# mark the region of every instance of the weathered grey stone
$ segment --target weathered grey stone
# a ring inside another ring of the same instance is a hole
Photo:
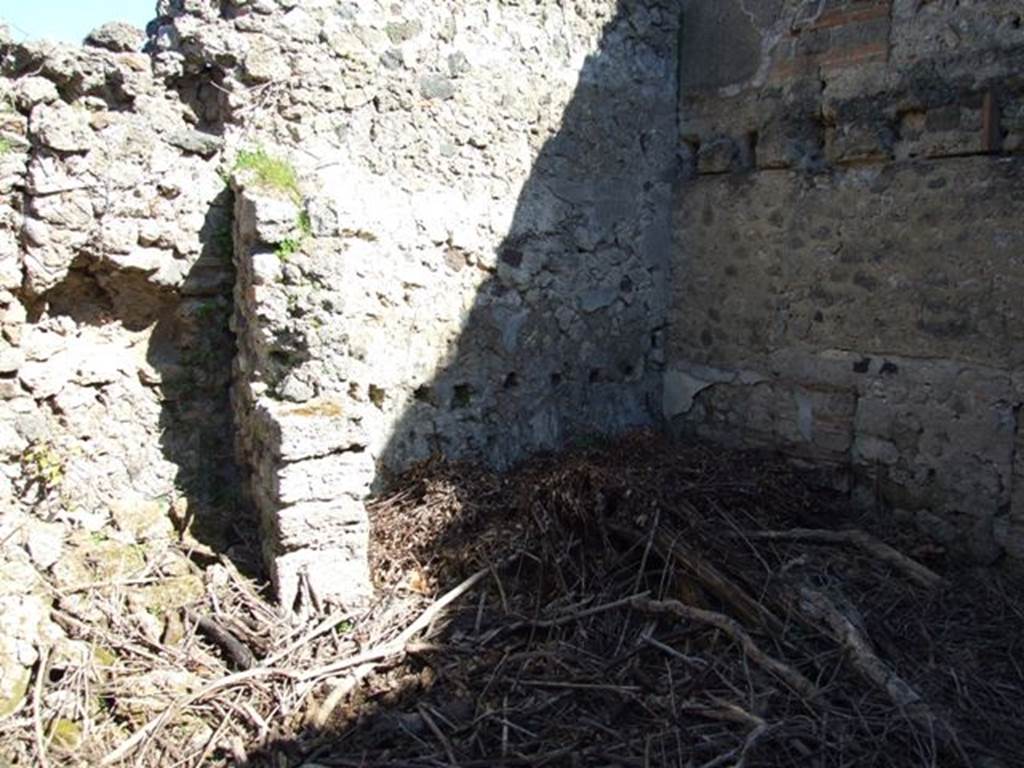
[[[53,642],[59,636],[59,632],[49,619],[50,605],[45,595],[45,587],[40,577],[29,563],[19,559],[0,560],[0,716],[7,716],[19,708],[27,693],[32,667],[38,659],[37,644]]]
[[[23,364],[25,360],[24,352],[19,348],[8,346],[0,342],[0,374],[8,374],[16,372]]]
[[[757,72],[760,63],[761,41],[758,29],[754,26],[742,0],[725,0],[710,4],[694,0],[684,3],[680,45],[680,78],[683,88],[718,88],[747,80]]]
[[[36,105],[41,103],[48,104],[56,101],[59,97],[57,86],[50,80],[37,76],[30,76],[16,80],[16,97],[18,105],[22,110],[29,111]]]
[[[301,589],[307,590],[315,605],[325,605],[335,603],[356,607],[366,603],[371,595],[369,572],[366,560],[358,550],[336,549],[313,549],[308,547],[297,551],[279,555],[272,560],[272,575],[278,591],[278,596],[285,608],[292,608],[299,604]]]
[[[356,453],[349,452],[335,454],[284,465],[278,472],[274,482],[273,491],[279,502],[286,505],[309,501],[327,501],[347,494],[359,499],[368,495],[375,473],[372,457],[364,452]]]
[[[89,125],[89,113],[81,107],[62,104],[55,106],[40,103],[31,111],[31,129],[41,145],[61,152],[84,152],[89,150],[93,144],[93,135]]]
[[[687,370],[669,370],[665,372],[663,388],[663,415],[667,420],[689,412],[693,406],[694,399],[700,392],[717,383],[730,382],[735,380],[739,374],[734,372],[722,371],[700,366],[695,366]]]
[[[360,554],[367,534],[367,514],[362,501],[345,496],[325,502],[305,502],[282,508],[275,517],[279,532],[281,545],[287,549],[300,550],[315,542],[317,548],[347,547]]]
[[[4,422],[0,422],[0,455],[10,459],[19,458],[28,446],[28,442],[19,432],[12,423]]]
[[[592,313],[601,309],[605,309],[614,303],[619,296],[619,289],[607,287],[605,288],[600,288],[586,292],[580,298],[580,310],[585,313]]]
[[[311,458],[322,457],[341,451],[350,451],[364,446],[366,440],[363,428],[351,413],[346,414],[347,406],[335,399],[323,398],[305,402],[300,405],[268,405],[268,411],[257,411],[256,418],[266,422],[265,444],[281,461],[290,462]]]
[[[244,66],[247,77],[253,81],[259,83],[274,81],[280,81],[288,77],[290,70],[286,60],[279,46],[272,41],[264,37],[258,37],[252,41],[244,59]]]
[[[240,196],[238,215],[240,237],[247,239],[254,239],[257,243],[272,246],[298,236],[298,222],[299,210],[295,202],[289,198],[259,191],[247,191]]]
[[[66,531],[63,525],[59,523],[49,523],[37,520],[28,520],[24,532],[25,546],[34,565],[41,571],[46,571],[61,558]]]
[[[209,158],[218,153],[223,148],[223,138],[196,130],[180,130],[169,133],[166,137],[167,142],[183,151]]]
[[[132,25],[122,22],[109,22],[95,29],[87,35],[84,41],[84,45],[115,52],[132,52],[141,50],[146,40],[145,33]]]
[[[429,99],[445,100],[451,98],[455,95],[456,89],[454,84],[449,78],[438,75],[428,75],[421,79],[420,84],[420,92],[424,98]]]

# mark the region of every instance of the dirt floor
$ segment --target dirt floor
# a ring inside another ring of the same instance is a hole
[[[0,726],[14,764],[70,764],[300,766],[682,766],[690,768],[778,766],[966,766],[1012,768],[1024,765],[1024,598],[1020,579],[1004,570],[974,568],[878,514],[856,514],[840,499],[812,489],[785,464],[766,456],[670,442],[646,433],[533,461],[504,476],[466,465],[428,463],[411,472],[371,508],[378,600],[367,612],[317,617],[300,626],[282,620],[255,584],[224,559],[202,563],[207,595],[181,612],[182,638],[150,645],[65,615],[64,628],[116,650],[117,666],[76,670],[38,684],[37,708]],[[71,721],[67,701],[88,712],[86,734],[69,749],[53,723]],[[132,699],[156,672],[179,683],[153,687],[145,707]]]

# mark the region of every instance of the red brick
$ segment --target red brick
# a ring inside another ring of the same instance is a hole
[[[854,48],[843,49],[829,52],[819,58],[819,64],[823,67],[843,67],[872,62],[884,62],[888,60],[889,48],[887,42],[876,42]]]
[[[891,3],[887,2],[862,8],[851,7],[824,13],[809,25],[808,29],[821,29],[841,26],[889,17]]]

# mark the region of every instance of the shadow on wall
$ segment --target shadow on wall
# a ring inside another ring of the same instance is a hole
[[[671,228],[671,199],[677,174],[674,55],[678,9],[673,1],[623,0],[604,29],[597,50],[587,57],[558,129],[542,146],[520,192],[511,226],[498,248],[496,268],[480,286],[453,350],[396,421],[378,462],[388,474],[433,455],[478,461],[504,469],[524,456],[659,422]],[[451,247],[446,260],[456,269],[470,269],[463,254]]]
[[[481,462],[504,469],[526,456],[660,422],[664,332],[669,284],[667,269],[671,238],[671,202],[680,167],[676,148],[676,46],[679,5],[672,0],[622,0],[604,29],[597,50],[586,59],[558,130],[541,147],[518,198],[512,223],[498,250],[496,270],[482,283],[453,350],[429,381],[415,390],[412,404],[400,413],[378,457],[382,488],[389,476],[431,456]],[[249,757],[251,766],[299,764],[306,757],[300,745],[280,743]],[[457,550],[463,521],[455,519],[416,549],[422,557]],[[363,727],[388,727],[398,715],[367,707]],[[499,521],[477,520],[478,535]],[[334,737],[326,732],[307,734],[310,739]],[[448,259],[466,261],[452,248]]]
[[[228,387],[235,343],[228,326],[234,279],[231,240],[232,199],[227,187],[214,199],[200,200],[174,187],[155,184],[156,168],[175,164],[173,158],[200,174],[197,158],[211,160],[215,147],[186,130],[175,132],[173,122],[154,130],[155,113],[142,107],[141,99],[161,90],[148,74],[126,75],[139,65],[105,51],[29,45],[4,47],[3,76],[13,82],[45,81],[59,100],[43,99],[48,109],[65,110],[87,121],[73,148],[56,149],[31,117],[29,160],[33,165],[21,204],[27,221],[39,218],[75,247],[74,260],[57,284],[35,284],[28,273],[22,299],[29,308],[29,324],[59,325],[48,321],[68,317],[81,333],[67,336],[85,363],[104,369],[85,378],[74,370],[59,370],[61,357],[40,357],[69,395],[66,406],[49,397],[37,397],[65,427],[53,439],[73,441],[67,456],[82,469],[69,477],[75,502],[90,514],[137,502],[169,504],[201,541],[216,552],[230,551],[234,542],[236,477]],[[65,166],[82,179],[66,189],[39,191],[32,176],[48,177]],[[205,205],[198,257],[192,239],[189,205]],[[30,253],[31,238],[25,237],[26,259],[60,262],[64,251]],[[201,128],[216,128],[208,119]]]
[[[197,540],[215,552],[227,553],[246,572],[260,571],[258,560],[233,547],[244,538],[238,525],[237,472],[233,453],[229,382],[235,343],[228,326],[233,278],[230,235],[232,205],[227,190],[209,208],[200,236],[204,252],[184,276],[179,288],[156,286],[143,270],[113,269],[99,254],[82,254],[65,279],[44,296],[50,315],[71,317],[76,323],[100,327],[116,322],[132,333],[151,329],[145,352],[147,367],[137,373],[158,403],[158,422],[145,428],[159,430],[159,449],[175,473],[160,483],[165,487],[172,484],[181,497],[164,499],[179,528],[188,527]],[[145,454],[124,456],[129,479],[145,475],[143,493],[155,492]]]
[[[214,552],[229,556],[244,573],[262,574],[258,542],[252,539],[256,521],[246,511],[240,495],[240,473],[235,460],[233,416],[230,400],[231,370],[237,344],[229,325],[233,309],[232,219],[233,195],[227,187],[210,205],[200,236],[204,252],[189,271],[179,292],[166,302],[147,349],[147,361],[159,374],[161,402],[160,445],[165,458],[177,467],[175,486],[183,495],[174,511],[177,524]]]

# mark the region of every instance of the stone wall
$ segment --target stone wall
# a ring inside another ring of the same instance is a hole
[[[47,616],[57,588],[77,587],[88,580],[89,568],[76,568],[115,540],[131,547],[153,536],[170,539],[172,516],[205,524],[218,517],[230,531],[234,467],[228,389],[234,344],[228,328],[233,280],[230,238],[230,199],[217,167],[221,138],[197,131],[197,117],[154,73],[149,56],[140,52],[142,33],[115,27],[95,36],[98,47],[82,48],[41,43],[17,44],[0,35],[0,575],[0,711],[6,712],[35,659],[35,642],[61,636]],[[208,542],[220,548],[231,542],[211,534]],[[64,593],[62,606],[79,601],[78,594]]]
[[[67,554],[98,532],[124,541],[189,525],[219,553],[256,512],[266,560],[284,606],[299,611],[363,599],[369,591],[365,497],[394,473],[434,454],[506,467],[528,454],[667,419],[680,433],[783,450],[867,503],[884,504],[986,560],[1024,552],[1024,453],[1018,451],[1024,384],[1020,207],[1024,136],[1024,30],[1015,2],[606,0],[387,4],[372,0],[161,0],[148,35],[108,26],[85,48],[0,42],[0,454],[0,565],[47,605],[43,584]],[[0,614],[18,619],[0,649],[23,680],[44,613],[16,614],[24,591],[0,585]],[[14,689],[4,661],[0,689]]]
[[[285,16],[247,20],[245,33],[265,35],[291,87],[249,143],[272,146],[301,172],[298,201],[245,173],[237,176],[238,331],[236,408],[253,497],[264,521],[265,545],[278,591],[288,606],[358,598],[366,588],[367,521],[361,500],[387,475],[435,454],[505,466],[534,451],[555,449],[575,440],[657,422],[660,399],[672,182],[676,173],[674,49],[678,16],[670,3],[599,1],[575,4],[462,2],[458,8],[423,2],[400,6],[305,4]],[[295,44],[294,31],[324,30],[318,39]],[[245,80],[244,64],[227,82]]]
[[[678,13],[671,1],[495,3],[467,0],[454,7],[427,3],[160,0],[148,37],[119,25],[91,35],[89,48],[3,42],[2,266],[4,322],[1,418],[9,542],[45,574],[76,530],[106,531],[120,511],[206,524],[208,543],[222,551],[250,508],[259,514],[267,563],[284,605],[299,609],[364,598],[369,588],[365,496],[389,474],[435,454],[507,466],[528,453],[657,421],[663,363],[671,189],[677,172],[675,53]],[[272,163],[288,180],[268,180],[239,157]],[[233,371],[233,408],[228,405],[228,376]]]
[[[1019,410],[1024,397],[1024,232],[1020,225],[1024,197],[1024,14],[1018,2],[915,2],[911,0],[829,0],[753,3],[730,0],[716,4],[693,2],[685,8],[681,52],[680,136],[692,169],[677,201],[673,290],[664,411],[677,430],[729,442],[777,448],[819,470],[826,481],[908,517],[944,541],[965,545],[985,561],[1005,551],[1024,557],[1024,481]]]

